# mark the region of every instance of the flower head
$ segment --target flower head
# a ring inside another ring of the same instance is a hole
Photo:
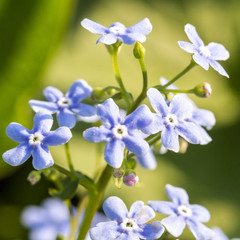
[[[60,127],[54,131],[50,131],[53,123],[53,119],[51,115],[39,112],[34,116],[34,125],[32,130],[29,130],[17,123],[10,123],[6,130],[7,135],[13,140],[21,144],[18,146],[5,152],[2,157],[3,157],[4,161],[13,166],[17,166],[23,164],[32,154],[33,162],[33,167],[38,170],[46,168],[51,166],[54,164],[53,159],[47,146],[56,146],[64,144],[69,141],[72,136],[70,129],[66,127]]]
[[[84,28],[93,33],[102,36],[97,40],[97,44],[99,42],[109,45],[116,43],[119,39],[119,41],[129,45],[133,44],[137,41],[142,42],[146,41],[146,35],[147,35],[151,32],[152,28],[152,24],[150,22],[148,18],[145,18],[136,24],[128,28],[125,27],[122,23],[116,22],[112,24],[109,28],[105,27],[102,25],[86,18],[82,20],[81,24]]]
[[[54,87],[47,87],[44,91],[44,95],[48,102],[46,101],[30,100],[29,103],[33,110],[36,112],[42,111],[49,114],[57,113],[57,119],[59,126],[65,126],[71,128],[75,126],[77,120],[77,116],[84,117],[90,117],[96,115],[96,108],[90,105],[82,103],[80,102],[88,97],[92,93],[92,89],[85,80],[79,79],[74,82],[70,87],[67,93],[64,95],[61,91]]]
[[[112,240],[116,239],[127,240],[138,240],[142,239],[149,240],[157,239],[161,236],[164,231],[164,229],[159,221],[148,223],[147,222],[154,218],[155,214],[153,210],[149,207],[144,205],[143,201],[137,201],[132,204],[129,213],[124,203],[120,198],[114,196],[108,198],[103,205],[103,209],[105,213],[112,221],[104,223],[98,223],[95,228],[90,229],[90,235],[93,240]]]
[[[147,153],[149,149],[148,143],[142,138],[140,130],[142,130],[149,125],[152,121],[152,113],[146,105],[142,105],[129,115],[124,118],[120,117],[119,109],[115,102],[110,98],[103,103],[97,106],[97,114],[101,120],[104,124],[99,127],[93,127],[86,130],[83,134],[85,139],[91,142],[107,142],[104,153],[104,157],[109,165],[115,168],[119,168],[122,164],[124,152],[125,147],[137,156],[143,155]],[[143,164],[139,163],[145,168],[148,164]]]
[[[189,39],[192,43],[187,42],[183,41],[178,41],[179,46],[185,51],[193,54],[193,57],[194,61],[206,70],[208,70],[209,66],[209,64],[218,72],[222,75],[228,77],[229,77],[227,73],[223,68],[217,61],[220,60],[227,60],[229,57],[229,53],[222,44],[212,42],[205,46],[202,40],[199,36],[194,26],[190,24],[186,24],[185,27],[185,31]]]
[[[215,232],[213,233],[215,233],[213,238],[210,239],[213,240],[229,240],[229,239],[221,229],[217,227],[215,227],[211,229]],[[240,238],[233,238],[235,239],[231,239],[234,240],[240,240]]]
[[[176,237],[181,235],[186,225],[187,225],[190,230],[193,234],[196,239],[201,240],[206,240],[210,239],[213,235],[213,231],[201,223],[204,222],[208,222],[210,218],[210,214],[207,209],[199,205],[190,205],[188,196],[185,190],[168,184],[166,187],[166,191],[169,198],[172,202],[162,201],[149,201],[148,204],[151,207],[157,212],[162,213],[160,214],[170,215],[169,217],[165,218],[161,221],[169,233]]]

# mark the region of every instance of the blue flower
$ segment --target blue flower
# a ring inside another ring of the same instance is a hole
[[[190,24],[186,24],[185,27],[185,31],[189,39],[192,43],[187,42],[183,41],[178,41],[179,46],[185,51],[193,54],[193,57],[194,61],[206,70],[208,70],[210,64],[212,67],[214,69],[222,75],[228,77],[230,76],[227,73],[223,68],[217,61],[220,60],[226,60],[230,57],[229,53],[222,44],[212,42],[205,46],[202,40],[199,36],[194,26]]]
[[[57,113],[57,119],[59,126],[65,126],[71,128],[75,126],[77,120],[76,116],[88,117],[96,115],[96,111],[95,107],[80,102],[88,97],[92,93],[92,89],[85,80],[79,79],[74,82],[70,87],[67,93],[64,95],[61,91],[54,87],[47,87],[44,91],[44,95],[48,102],[46,101],[30,100],[29,103],[33,110],[36,112],[42,111],[51,114]]]
[[[93,127],[86,130],[83,134],[84,138],[89,141],[94,143],[103,142],[107,142],[104,153],[104,157],[107,163],[111,166],[115,168],[119,168],[122,164],[124,152],[125,147],[131,152],[138,156],[146,154],[149,150],[149,146],[147,142],[143,139],[140,131],[149,125],[152,121],[152,113],[146,105],[142,105],[129,115],[124,119],[120,116],[119,109],[115,102],[110,98],[103,103],[97,106],[97,114],[101,120],[105,124],[99,127]],[[140,163],[145,168],[148,164],[144,164]]]
[[[164,229],[159,221],[155,221],[150,223],[147,223],[155,217],[155,212],[149,207],[144,205],[143,201],[137,201],[132,204],[129,213],[124,203],[120,198],[114,196],[108,198],[103,205],[103,209],[105,213],[112,221],[107,222],[103,223],[98,223],[95,228],[90,229],[90,235],[92,240],[112,240],[116,239],[127,240],[137,240],[141,239],[150,240],[157,239],[161,236],[164,231]]]
[[[64,144],[69,141],[72,136],[70,129],[66,127],[60,127],[54,131],[50,131],[53,123],[53,119],[51,115],[39,112],[35,114],[34,121],[34,125],[32,130],[29,130],[17,123],[10,123],[6,129],[7,136],[13,140],[21,144],[18,146],[5,152],[2,157],[4,161],[13,166],[17,166],[23,164],[32,154],[33,162],[33,167],[38,170],[46,168],[51,166],[54,164],[53,159],[47,146],[56,146]]]
[[[229,239],[220,228],[216,227],[212,228],[212,229],[214,232],[215,233],[213,238],[210,240],[229,240]],[[231,239],[234,240],[240,240],[239,238],[233,238],[235,239]]]
[[[97,44],[99,42],[109,45],[116,43],[118,40],[124,43],[129,45],[133,44],[137,41],[141,42],[145,42],[146,40],[146,35],[148,35],[152,30],[152,25],[149,20],[148,18],[145,18],[136,24],[128,28],[127,28],[122,24],[118,22],[113,23],[108,29],[104,26],[86,18],[82,20],[81,24],[84,28],[93,33],[102,36],[97,40]]]
[[[153,108],[157,114],[156,114],[153,122],[150,126],[146,131],[149,133],[154,133],[162,131],[161,138],[162,145],[166,148],[176,152],[180,151],[179,150],[179,136],[183,137],[187,141],[193,144],[203,144],[202,136],[202,132],[200,131],[199,126],[192,122],[187,120],[192,116],[193,109],[193,105],[183,96],[181,94],[175,95],[169,105],[169,107],[162,95],[158,90],[154,88],[150,88],[147,92],[148,98]]]
[[[165,227],[168,232],[175,237],[177,237],[181,235],[186,225],[187,225],[190,230],[193,234],[196,239],[201,240],[209,240],[213,236],[214,232],[206,226],[201,223],[204,222],[208,222],[210,218],[210,214],[207,209],[199,205],[193,204],[195,205],[190,205],[188,196],[185,190],[168,184],[166,187],[166,191],[169,198],[172,202],[162,201],[149,201],[148,205],[153,208],[153,210],[162,214],[169,215],[171,216],[163,219],[161,222]]]

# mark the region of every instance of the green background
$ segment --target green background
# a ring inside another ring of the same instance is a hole
[[[240,112],[239,101],[240,83],[239,79],[240,45],[240,2],[228,0],[205,1],[170,0],[116,0],[112,1],[102,0],[95,1],[73,0],[1,0],[0,5],[0,144],[1,153],[17,145],[6,137],[5,128],[11,122],[18,122],[31,129],[33,113],[28,104],[29,99],[43,99],[42,92],[46,86],[54,86],[65,92],[75,79],[81,78],[87,80],[92,87],[104,87],[108,85],[116,85],[111,67],[110,57],[102,44],[95,44],[98,37],[88,32],[80,26],[80,21],[86,17],[107,26],[118,20],[128,27],[148,16],[153,26],[153,30],[143,45],[146,49],[145,60],[149,76],[149,87],[158,84],[161,76],[171,79],[188,65],[191,56],[181,50],[177,44],[178,40],[188,41],[184,31],[184,24],[190,23],[196,26],[199,34],[206,44],[212,41],[221,43],[230,51],[230,59],[222,64],[230,76],[229,80],[212,69],[206,71],[200,67],[196,67],[176,84],[180,88],[188,89],[204,81],[212,84],[213,94],[209,99],[192,98],[200,108],[205,108],[214,112],[217,122],[215,126],[210,132],[213,141],[205,146],[190,145],[186,154],[177,154],[170,152],[162,156],[158,156],[158,168],[152,172],[137,167],[136,171],[140,179],[139,184],[133,188],[124,187],[120,190],[115,188],[112,180],[108,186],[106,196],[116,195],[122,198],[129,207],[135,200],[166,200],[165,187],[166,183],[185,188],[189,194],[191,203],[197,203],[207,207],[212,215],[208,227],[219,225],[230,238],[240,236],[240,156]],[[26,239],[26,232],[19,223],[19,217],[24,206],[31,204],[40,204],[43,199],[48,196],[47,183],[44,179],[33,188],[26,180],[27,176],[32,169],[31,160],[20,167],[10,167],[1,160],[0,165],[0,239]],[[86,142],[81,136],[81,131],[87,125],[79,123],[73,131],[73,138],[70,143],[70,148],[75,167],[86,173],[93,174],[97,148],[95,144]],[[139,93],[142,81],[139,66],[132,54],[132,46],[123,46],[119,58],[120,71],[126,87],[135,97]],[[59,165],[67,166],[63,146],[51,148],[54,159]],[[194,238],[186,229],[181,239],[189,240]]]

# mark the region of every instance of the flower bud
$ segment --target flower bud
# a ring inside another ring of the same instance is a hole
[[[120,189],[122,185],[123,181],[123,176],[124,172],[122,170],[118,169],[114,169],[112,173],[114,179],[114,183],[116,187]]]
[[[114,169],[112,175],[113,173],[113,177],[116,178],[121,178],[123,175],[123,171],[122,171],[118,169]]]
[[[94,88],[92,92],[92,96],[93,100],[97,100],[98,101],[102,99],[103,99],[103,98],[105,94],[105,92],[101,89],[103,88],[97,87],[95,88]]]
[[[179,140],[180,148],[179,153],[183,153],[182,154],[186,153],[188,147],[188,143],[185,139],[181,138]]]
[[[210,84],[206,82],[204,82],[196,86],[193,90],[196,96],[200,97],[204,97],[205,98],[210,96],[212,92],[212,89]]]
[[[29,184],[34,185],[41,180],[41,171],[37,171],[33,170],[35,171],[31,171],[27,178],[27,180],[31,183]]]
[[[135,58],[139,59],[144,57],[145,55],[145,49],[142,45],[142,44],[137,41],[134,46],[133,53],[135,57]]]
[[[139,180],[139,177],[132,172],[129,173],[125,175],[124,174],[123,180],[124,184],[130,187],[131,187],[137,184]]]

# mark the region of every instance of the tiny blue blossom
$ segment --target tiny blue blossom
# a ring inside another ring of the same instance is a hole
[[[230,76],[227,73],[223,68],[217,61],[220,60],[226,60],[230,57],[229,53],[222,44],[212,42],[205,46],[202,40],[199,36],[194,26],[190,24],[186,24],[185,27],[185,32],[192,43],[187,42],[183,41],[178,41],[179,46],[185,51],[193,54],[193,57],[194,61],[206,70],[208,70],[210,64],[212,67],[214,69],[222,75],[228,77]]]
[[[129,45],[133,44],[137,41],[141,42],[145,42],[146,40],[146,35],[148,35],[152,30],[152,25],[149,20],[148,18],[145,18],[136,24],[128,28],[125,27],[122,23],[116,22],[114,23],[108,28],[100,24],[86,18],[82,20],[81,24],[84,28],[93,33],[101,36],[97,41],[97,43],[101,42],[105,44],[110,45],[116,43],[118,40],[124,43]]]
[[[162,131],[161,138],[162,145],[166,148],[173,151],[178,152],[180,147],[179,144],[179,135],[183,138],[188,142],[195,144],[204,144],[203,141],[202,133],[199,126],[192,122],[187,120],[192,116],[193,109],[193,105],[185,97],[180,94],[175,95],[168,105],[164,99],[162,95],[158,90],[154,88],[150,88],[147,92],[148,98],[153,108],[156,112],[155,117],[152,124],[145,131],[149,133],[156,133]]]
[[[160,222],[156,221],[149,223],[147,223],[155,217],[155,213],[152,208],[147,206],[141,201],[137,201],[132,204],[129,213],[126,206],[120,198],[114,196],[108,198],[103,205],[103,209],[105,213],[112,221],[107,222],[103,223],[98,223],[95,228],[90,229],[90,235],[92,240],[112,240],[116,239],[127,240],[141,240],[139,239],[152,240],[157,239],[164,233],[164,229]]]
[[[66,127],[60,127],[54,131],[50,131],[53,123],[53,119],[51,115],[40,112],[35,114],[34,121],[34,125],[32,130],[29,130],[17,123],[10,123],[6,129],[6,134],[13,140],[21,144],[18,146],[5,152],[2,157],[4,161],[13,166],[17,166],[23,164],[32,154],[33,162],[33,167],[38,170],[46,168],[52,166],[54,162],[50,152],[47,146],[56,146],[64,144],[69,141],[72,136],[70,129]]]
[[[84,120],[84,117],[91,117],[96,114],[96,108],[90,105],[80,102],[88,97],[92,93],[92,89],[84,79],[78,79],[72,84],[66,94],[64,95],[61,91],[54,87],[49,87],[45,88],[44,93],[45,98],[49,101],[30,100],[29,103],[32,108],[36,113],[40,111],[45,112],[49,114],[57,113],[57,119],[59,126],[65,126],[71,128],[75,126],[78,116],[83,118],[80,120]]]
[[[215,233],[213,238],[210,240],[229,240],[229,239],[221,229],[217,227],[215,227],[211,229],[215,232],[213,233]],[[233,238],[235,239],[231,239],[234,240],[240,240],[240,238]]]
[[[199,205],[193,204],[195,205],[190,205],[188,196],[185,190],[181,188],[175,187],[171,185],[167,184],[166,187],[166,191],[169,198],[172,202],[162,201],[149,201],[148,205],[153,208],[153,210],[162,214],[169,215],[171,216],[163,219],[161,222],[169,233],[175,237],[179,237],[182,233],[186,225],[187,225],[190,230],[193,234],[196,239],[201,240],[209,240],[213,236],[214,232],[206,226],[201,223],[204,222],[208,222],[210,218],[210,214],[207,209]]]
[[[119,168],[122,164],[124,152],[125,147],[131,152],[137,156],[141,156],[147,153],[149,149],[148,143],[143,139],[141,131],[149,125],[152,121],[152,113],[146,105],[142,105],[129,115],[124,118],[121,117],[118,106],[116,105],[114,101],[110,98],[103,103],[97,106],[97,114],[101,120],[104,124],[99,127],[93,127],[86,130],[83,134],[84,138],[89,141],[94,143],[103,142],[107,142],[104,153],[104,157],[107,163],[111,166],[115,168]],[[148,164],[141,161],[139,162],[142,166],[147,168]]]

